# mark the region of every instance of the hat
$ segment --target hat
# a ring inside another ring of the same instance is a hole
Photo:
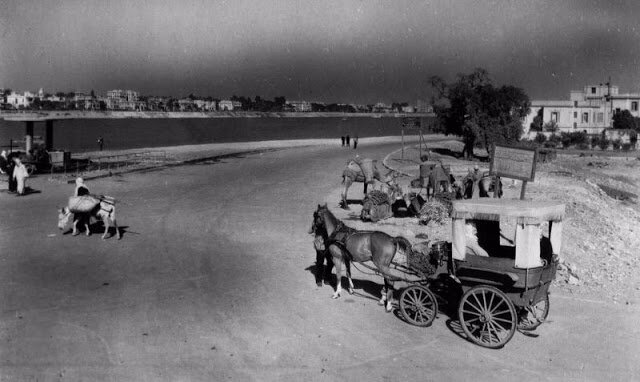
[[[77,177],[75,181],[76,185],[84,185],[84,181],[82,177]]]

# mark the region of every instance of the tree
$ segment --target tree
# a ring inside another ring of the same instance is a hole
[[[543,115],[544,109],[540,108],[537,113],[532,122],[530,125],[530,130],[535,131],[543,131]]]
[[[559,128],[556,122],[554,121],[549,121],[542,126],[542,131],[546,131],[554,133],[558,131]]]
[[[540,132],[539,131],[535,137],[534,141],[538,144],[543,144],[546,142],[547,138],[543,133]]]
[[[613,119],[612,127],[615,129],[635,130],[636,126],[634,118],[631,114],[629,110],[623,110],[614,114]]]
[[[463,155],[467,158],[473,154],[473,147],[479,142],[488,150],[493,143],[511,143],[519,140],[523,131],[522,122],[529,111],[530,103],[528,96],[522,89],[508,85],[497,87],[492,84],[485,69],[477,69],[469,74],[459,74],[456,82],[448,84],[441,78],[437,76],[431,77],[430,82],[439,97],[434,104],[434,111],[441,129],[446,133],[461,136],[464,143]]]

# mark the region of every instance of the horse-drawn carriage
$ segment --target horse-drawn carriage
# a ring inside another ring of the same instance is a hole
[[[504,346],[512,337],[516,330],[533,330],[545,320],[549,311],[549,286],[555,277],[561,240],[564,205],[560,203],[485,198],[472,200],[453,201],[452,224],[452,242],[438,242],[431,245],[418,245],[408,248],[405,243],[405,257],[385,254],[374,245],[382,240],[382,236],[367,240],[354,236],[354,243],[348,242],[357,231],[347,232],[342,228],[343,224],[328,212],[316,211],[313,225],[327,227],[330,240],[330,251],[334,258],[338,280],[336,295],[340,290],[340,261],[346,262],[350,288],[352,288],[348,262],[373,261],[375,267],[370,267],[385,278],[385,287],[391,287],[393,281],[403,281],[410,285],[401,292],[398,309],[406,322],[419,326],[430,326],[438,312],[438,301],[455,308],[461,328],[469,340],[483,347],[496,348]],[[387,236],[396,251],[404,239]],[[473,247],[480,247],[488,256],[479,256]],[[511,230],[516,233],[513,241],[503,233]],[[389,311],[391,294],[387,292],[387,306]],[[370,256],[353,253],[361,250]],[[334,240],[342,231],[342,240]]]

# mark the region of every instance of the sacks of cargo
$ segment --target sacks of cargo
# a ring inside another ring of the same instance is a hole
[[[88,195],[81,196],[73,196],[69,198],[68,205],[69,210],[73,213],[87,213],[92,211],[100,202],[100,200],[92,196]]]

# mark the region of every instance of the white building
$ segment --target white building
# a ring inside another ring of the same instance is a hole
[[[135,91],[131,90],[121,90],[118,89],[114,90],[107,91],[107,108],[114,110],[135,110],[137,109],[139,93]]]
[[[241,109],[242,105],[239,101],[223,100],[222,100],[218,103],[218,107],[220,111],[232,111],[235,109]]]
[[[308,112],[312,111],[312,107],[311,102],[307,101],[286,101],[286,104],[291,106],[295,112]]]
[[[31,92],[26,91],[21,95],[17,93],[13,92],[6,97],[7,98],[6,103],[17,109],[21,107],[24,108],[28,107],[33,101],[34,96]]]
[[[634,117],[640,117],[639,105],[640,101],[640,94],[636,93],[624,94],[619,94],[618,87],[599,84],[586,86],[582,91],[571,91],[569,100],[532,100],[530,112],[525,119],[523,126],[527,134],[535,117],[541,113],[543,125],[552,121],[557,124],[560,132],[568,132],[583,131],[589,134],[600,134],[603,130],[612,126],[612,118],[615,113],[628,109]]]

